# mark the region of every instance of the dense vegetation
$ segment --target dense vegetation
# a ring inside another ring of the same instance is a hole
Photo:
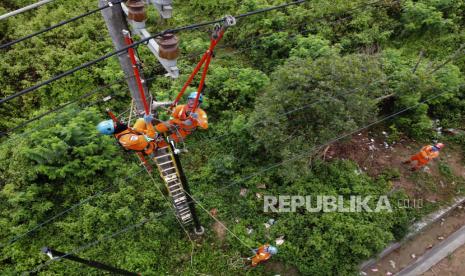
[[[465,61],[464,48],[465,2],[453,0],[384,1],[358,8],[369,1],[340,1],[318,0],[281,10],[242,19],[228,31],[213,60],[207,81],[205,109],[208,113],[211,127],[208,131],[199,131],[185,144],[189,152],[182,157],[193,193],[206,209],[218,208],[218,216],[243,242],[252,248],[285,235],[285,241],[274,260],[305,275],[355,275],[359,263],[380,251],[392,240],[402,238],[415,213],[397,207],[393,213],[298,213],[264,214],[262,201],[255,193],[274,195],[383,195],[391,191],[390,178],[386,175],[373,178],[361,173],[355,163],[345,160],[326,162],[318,159],[319,145],[406,108],[410,110],[384,122],[384,126],[399,134],[426,141],[439,135],[431,128],[436,119],[443,128],[465,128]],[[213,275],[266,273],[264,266],[245,271],[241,257],[251,256],[250,250],[228,233],[223,241],[212,230],[210,217],[199,207],[199,214],[208,231],[201,239],[191,241],[179,226],[169,206],[157,189],[164,186],[157,176],[155,184],[139,166],[134,156],[124,153],[111,138],[97,135],[94,124],[105,118],[105,107],[120,113],[131,104],[124,81],[57,113],[49,115],[2,139],[0,146],[0,268],[3,275],[13,275],[30,270],[47,260],[40,250],[44,245],[66,252],[150,218],[142,225],[81,251],[77,255],[147,275],[208,273]],[[2,98],[111,51],[113,47],[100,14],[96,14],[16,45],[0,54],[0,83]],[[33,117],[123,76],[116,59],[112,58],[0,106],[0,130],[5,131]],[[148,24],[153,32],[167,28],[244,12],[285,2],[281,0],[220,1],[208,0],[175,1],[175,18],[161,23],[152,7]],[[162,77],[163,71],[145,47],[138,47],[148,77],[160,75],[150,83],[150,91],[161,100],[172,99],[208,44],[208,33],[208,28],[180,33],[182,58],[177,62],[183,73],[178,81]],[[4,43],[96,7],[98,1],[86,0],[78,2],[58,0],[39,9],[0,22],[0,44]],[[42,268],[42,275],[101,275],[98,271],[64,260]],[[96,196],[33,232],[10,243],[12,239],[92,195]],[[34,2],[29,0],[7,0],[0,3],[0,14]],[[393,202],[406,195],[400,191],[389,195]],[[271,217],[278,223],[267,230],[263,225]],[[454,140],[465,149],[465,139],[460,135]],[[240,187],[249,189],[245,197],[239,195]],[[112,95],[112,101],[102,102],[105,95]],[[265,183],[266,190],[256,188]]]

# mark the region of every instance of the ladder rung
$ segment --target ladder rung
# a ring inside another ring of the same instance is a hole
[[[166,182],[168,182],[172,181],[173,178],[177,178],[177,174],[175,173],[167,175],[164,176]]]
[[[182,191],[182,188],[177,188],[179,189],[176,189],[169,192],[174,196],[174,193],[180,191]]]
[[[190,209],[187,207],[183,209],[179,211],[178,210],[178,214],[181,216],[185,215],[186,213],[190,213]]]
[[[185,201],[187,199],[184,195],[180,197],[179,198],[174,200],[175,204],[179,203],[177,202]]]
[[[168,181],[167,182],[168,186],[171,187],[175,186],[176,185],[180,185],[181,183],[179,182],[178,184],[178,180],[176,177],[176,179]],[[173,183],[175,184],[172,184]]]
[[[162,170],[162,172],[166,172],[173,169],[177,169],[175,167],[172,167]]]
[[[170,161],[159,164],[157,165],[162,166],[173,162],[171,161],[173,160],[170,160]]]
[[[190,220],[191,219],[191,215],[189,213],[188,215],[182,216],[181,219],[184,223],[186,220]]]
[[[161,155],[162,156],[157,156],[154,158],[158,159],[165,158],[163,157],[171,156],[170,152],[169,154]]]

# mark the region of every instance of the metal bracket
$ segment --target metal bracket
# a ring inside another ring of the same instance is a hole
[[[226,15],[224,18],[223,26],[227,28],[228,27],[236,25],[236,21],[235,17],[234,17],[230,15]]]

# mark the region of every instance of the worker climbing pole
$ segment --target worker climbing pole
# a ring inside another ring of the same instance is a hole
[[[137,119],[133,127],[129,126],[131,122],[124,123],[109,110],[109,114],[112,119],[100,123],[97,128],[103,134],[114,135],[120,145],[126,150],[135,151],[148,173],[152,172],[152,167],[148,159],[152,160],[156,165],[161,177],[165,183],[177,216],[180,222],[185,225],[193,224],[196,234],[202,234],[204,231],[197,217],[194,204],[191,197],[187,179],[184,174],[179,156],[180,151],[176,147],[176,143],[183,140],[199,126],[205,129],[208,127],[206,113],[198,107],[202,101],[202,93],[214,49],[223,36],[227,28],[235,24],[235,18],[231,16],[226,16],[221,24],[215,25],[208,48],[173,102],[168,103],[170,112],[175,119],[167,122],[163,122],[154,127],[153,122],[152,107],[153,99],[143,78],[142,69],[134,48],[129,46],[126,56],[119,56],[122,67],[127,75],[132,74],[130,85],[131,95],[136,107],[136,115],[141,116],[143,113],[143,118]],[[104,14],[105,19],[117,49],[134,43],[128,28],[128,20],[133,30],[141,36],[147,36],[145,25],[146,16],[145,9],[145,1],[132,0],[124,3]],[[178,40],[168,33],[157,40],[160,45],[149,46],[159,60],[165,67],[171,76],[178,76],[168,70],[176,71],[171,59],[177,59],[178,50],[177,46]],[[203,65],[203,68],[197,92],[190,93],[187,105],[176,106]],[[166,55],[166,48],[172,51],[173,55]],[[127,17],[127,21],[122,17],[125,13]],[[155,102],[154,107],[161,106]],[[168,45],[168,40],[173,42]]]

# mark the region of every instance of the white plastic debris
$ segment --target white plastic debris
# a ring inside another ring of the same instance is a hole
[[[268,229],[272,226],[271,225],[267,223],[264,223],[265,228]]]
[[[390,260],[389,262],[392,268],[395,269],[396,268],[396,264],[394,260]]]
[[[257,186],[256,187],[260,189],[266,189],[266,184],[262,183],[261,184],[257,184]]]
[[[376,268],[372,268],[371,271],[374,272],[378,272],[378,269]]]
[[[275,220],[271,218],[272,219],[269,219],[267,223],[270,225],[273,225],[277,222]]]
[[[260,193],[256,193],[256,197],[259,199],[263,198],[262,197],[262,194]]]
[[[388,133],[384,131],[382,131],[382,133],[384,136],[388,136]]]
[[[245,188],[241,188],[240,191],[240,196],[241,196],[245,197],[247,193],[248,190]]]
[[[361,270],[360,275],[366,276],[367,274],[367,273],[362,271]]]
[[[411,254],[411,258],[414,259],[416,258],[416,255],[415,254]]]
[[[249,234],[249,235],[253,232],[253,228],[249,227],[251,228],[247,228],[247,234]]]
[[[439,236],[438,239],[439,240],[444,240],[444,237],[443,236]]]
[[[283,244],[284,242],[284,236],[280,236],[280,237],[276,239],[276,245],[278,245],[278,246]]]
[[[393,275],[392,273],[388,271],[387,273],[386,271],[386,275],[388,276]]]

